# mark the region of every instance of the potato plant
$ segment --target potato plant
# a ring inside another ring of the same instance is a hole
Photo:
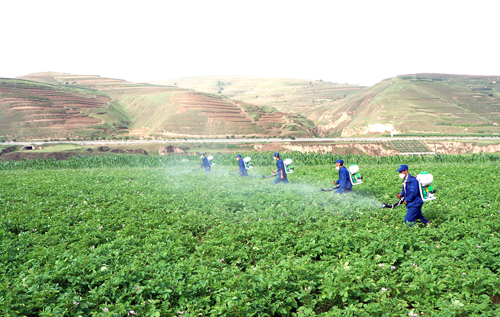
[[[294,174],[289,176],[291,183],[273,186],[273,179],[263,179],[259,175],[269,173],[269,166],[252,168],[249,179],[228,175],[238,167],[229,156],[209,174],[190,170],[200,162],[192,158],[79,158],[65,162],[45,161],[7,162],[0,166],[0,316],[337,316],[341,315],[380,316],[425,315],[444,316],[497,315],[499,299],[500,211],[498,164],[495,156],[447,157],[444,162],[435,157],[408,159],[412,175],[426,169],[434,175],[438,199],[424,204],[423,213],[433,223],[429,228],[419,225],[409,228],[403,224],[405,208],[380,209],[381,202],[395,202],[402,183],[395,172],[402,158],[357,158],[365,181],[348,196],[338,196],[318,190],[331,184],[338,174],[332,165],[319,165],[322,157],[299,154]],[[252,155],[252,160],[259,162],[259,155]]]

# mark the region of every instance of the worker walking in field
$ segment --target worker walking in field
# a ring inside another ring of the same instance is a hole
[[[202,166],[201,164],[200,168],[204,167],[206,171],[206,173],[209,173],[211,171],[211,167],[210,162],[209,163],[207,156],[206,158],[204,152],[203,154],[202,152],[201,157],[203,161],[202,162]]]
[[[248,176],[246,165],[241,155],[237,155],[237,157],[236,157],[239,162],[239,177],[244,177]]]
[[[285,165],[282,159],[280,159],[279,153],[274,153],[273,158],[274,159],[277,161],[277,170],[275,171],[270,172],[273,173],[278,173],[278,177],[275,179],[274,183],[275,185],[282,181],[284,183],[289,183],[285,169]]]
[[[403,181],[402,192],[396,195],[399,199],[404,198],[403,203],[406,205],[407,211],[404,222],[411,226],[419,219],[426,225],[431,224],[423,215],[421,209],[423,201],[420,195],[420,184],[416,177],[410,175],[408,171],[408,165],[400,165],[400,168],[396,171],[399,172],[399,176]]]
[[[339,188],[333,192],[342,195],[342,194],[351,192],[352,186],[352,184],[350,180],[350,175],[348,169],[343,166],[344,162],[344,161],[340,159],[336,161],[336,168],[339,172],[339,179],[336,181],[334,181],[334,184],[339,185]]]

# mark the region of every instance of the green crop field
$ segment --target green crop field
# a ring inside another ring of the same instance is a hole
[[[498,316],[500,284],[500,211],[498,155],[383,157],[347,155],[342,157],[348,164],[359,163],[364,183],[355,187],[350,196],[337,196],[317,189],[330,187],[337,174],[332,164],[337,158],[331,155],[287,153],[294,161],[295,173],[289,175],[290,184],[273,185],[273,179],[260,177],[275,167],[269,153],[254,153],[251,158],[256,167],[249,171],[250,178],[239,178],[228,174],[238,169],[234,155],[219,155],[210,175],[201,170],[191,171],[201,164],[200,158],[193,156],[160,157],[135,156],[75,157],[64,161],[46,160],[0,162],[0,316],[9,316],[409,316]],[[428,228],[418,224],[409,228],[403,222],[406,211],[402,206],[392,210],[379,208],[382,202],[394,203],[402,185],[395,170],[402,163],[408,163],[412,174],[426,170],[434,175],[437,200],[424,203],[423,214],[433,223]]]

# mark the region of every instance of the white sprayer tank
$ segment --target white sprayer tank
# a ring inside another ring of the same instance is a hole
[[[284,164],[287,165],[291,165],[293,163],[292,159],[288,159],[290,158],[286,159],[285,158]]]
[[[432,184],[433,180],[433,175],[428,172],[423,172],[417,175],[417,179],[420,183],[423,186],[427,186]]]
[[[246,157],[242,160],[246,163],[247,163],[251,161],[251,157]]]
[[[357,165],[351,165],[348,169],[351,174],[355,174],[359,172],[359,166]]]
[[[210,161],[213,160],[213,156],[211,155],[210,155],[206,158]]]

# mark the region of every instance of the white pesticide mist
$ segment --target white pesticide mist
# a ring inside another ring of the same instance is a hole
[[[364,185],[354,186],[350,193],[339,195],[333,191],[327,192],[320,191],[321,183],[333,188],[331,181],[320,181],[311,178],[310,183],[302,178],[294,181],[294,174],[287,175],[290,183],[286,184],[281,182],[274,186],[274,181],[278,177],[262,178],[262,175],[270,175],[270,169],[265,167],[248,169],[248,177],[239,177],[239,175],[229,175],[238,172],[238,166],[218,165],[213,166],[210,173],[206,173],[204,168],[195,170],[201,165],[201,161],[178,162],[174,165],[164,167],[163,171],[171,182],[178,182],[173,186],[182,192],[192,190],[201,186],[210,192],[212,187],[221,188],[228,193],[236,194],[236,200],[239,194],[250,198],[253,193],[275,193],[286,193],[294,195],[307,205],[316,203],[327,212],[335,210],[335,214],[349,216],[355,214],[361,214],[370,210],[379,210],[383,204],[379,200],[365,194],[363,189]],[[200,182],[185,181],[188,179],[196,179]],[[278,198],[275,203],[280,203]]]

